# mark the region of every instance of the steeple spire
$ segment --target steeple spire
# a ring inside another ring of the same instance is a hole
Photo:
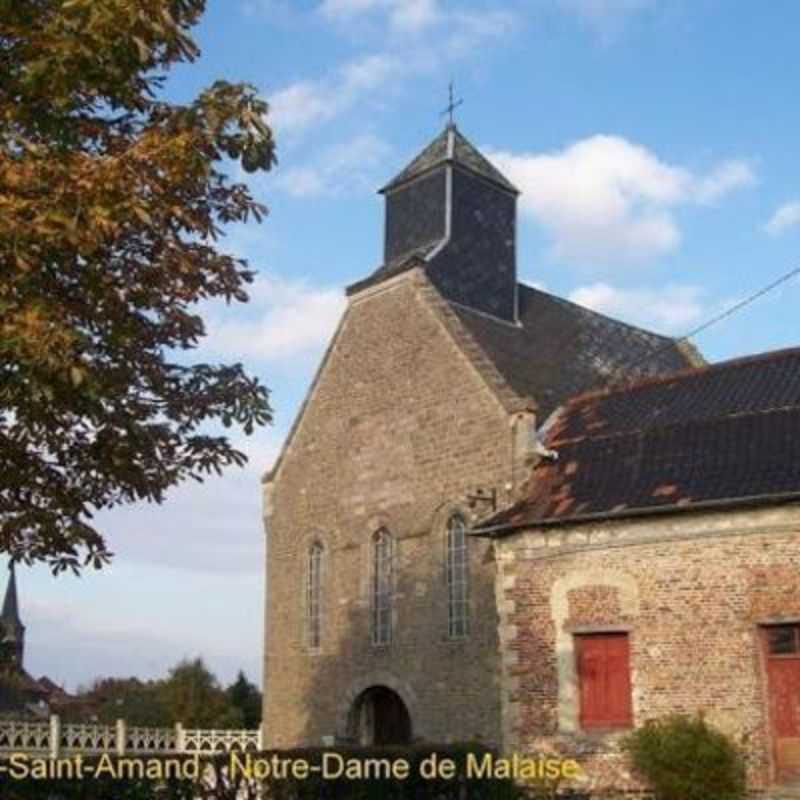
[[[9,565],[9,575],[3,604],[1,617],[4,622],[11,622],[16,624],[20,624],[16,579],[14,563],[12,561]]]
[[[0,638],[5,642],[14,645],[14,656],[17,667],[22,668],[24,652],[24,645],[25,627],[22,623],[19,614],[19,607],[14,562],[9,563],[9,575],[0,618]]]

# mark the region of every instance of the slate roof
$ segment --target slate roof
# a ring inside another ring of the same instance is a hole
[[[64,689],[53,681],[47,676],[41,676],[37,682],[42,689],[50,695],[56,695],[63,696],[67,694]]]
[[[365,278],[347,286],[345,291],[348,296],[356,293],[370,286],[378,284],[390,278],[403,273],[417,266],[425,266],[426,258],[441,244],[438,239],[422,246],[411,252],[390,261],[382,265]]]
[[[692,365],[690,358],[675,340],[629,325],[527,285],[518,284],[519,325],[513,325],[461,306],[453,306],[454,311],[481,348],[517,394],[535,399],[541,422],[562,403],[575,394],[623,379],[674,372]]]
[[[719,505],[800,500],[800,349],[791,349],[721,363],[664,377],[648,379],[626,387],[585,394],[570,400],[555,418],[545,444],[558,453],[558,461],[544,460],[537,466],[519,502],[480,525],[482,529],[556,524]]]
[[[446,163],[456,164],[479,176],[488,180],[515,194],[519,192],[508,179],[483,156],[458,130],[455,125],[450,125],[437,137],[404,169],[379,191],[384,194],[427,173],[439,166]]]

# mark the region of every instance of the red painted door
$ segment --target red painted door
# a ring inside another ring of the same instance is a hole
[[[578,670],[580,689],[580,720],[582,728],[609,728],[630,726],[632,717],[628,635],[624,633],[583,635],[577,636]]]
[[[767,627],[765,631],[770,714],[777,770],[780,778],[800,774],[800,625],[780,625]]]

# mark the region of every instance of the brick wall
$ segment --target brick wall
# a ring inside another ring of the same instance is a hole
[[[512,476],[511,416],[498,400],[496,392],[465,356],[452,329],[454,322],[437,307],[437,295],[419,270],[354,297],[274,478],[265,488],[269,505],[264,720],[269,747],[321,742],[323,737],[347,734],[347,712],[359,692],[372,685],[386,685],[399,693],[409,709],[414,737],[437,741],[479,739],[496,744],[500,736],[498,644],[492,547],[485,540],[470,540],[470,634],[465,641],[448,640],[445,571],[445,524],[450,513],[458,509],[470,518],[464,495],[478,487],[497,489],[502,503]],[[394,639],[388,647],[373,647],[369,631],[369,561],[371,536],[384,525],[395,538]],[[320,652],[309,653],[304,640],[306,550],[315,539],[325,547],[322,599],[323,634]]]
[[[684,513],[632,522],[605,523],[522,532],[497,542],[500,632],[504,646],[502,699],[505,749],[521,751],[556,750],[579,756],[590,784],[597,787],[634,788],[638,785],[618,751],[618,734],[588,734],[580,731],[574,650],[575,632],[623,630],[629,633],[634,724],[672,712],[704,713],[707,719],[747,747],[750,785],[759,789],[774,779],[765,668],[759,631],[764,623],[800,619],[800,510],[794,505],[766,510]]]

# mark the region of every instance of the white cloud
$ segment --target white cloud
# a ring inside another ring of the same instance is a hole
[[[270,22],[284,24],[293,19],[297,9],[292,3],[292,0],[244,0],[242,7],[244,14],[248,16],[252,16],[259,15],[268,17]]]
[[[343,17],[347,18],[367,12],[386,6],[385,0],[323,0],[320,9],[323,14],[331,18]]]
[[[310,81],[302,81],[290,85],[279,91],[269,98],[271,110],[271,121],[276,129],[289,130],[302,129],[317,122],[329,119],[339,111],[338,104],[332,103],[320,86]]]
[[[687,327],[700,321],[707,312],[704,300],[704,290],[698,286],[673,284],[657,288],[618,288],[602,282],[575,289],[569,296],[570,300],[593,310],[648,328],[670,333],[686,333]]]
[[[375,169],[385,164],[392,149],[386,142],[373,134],[362,134],[350,140],[328,148],[312,163],[277,171],[272,186],[296,197],[335,196],[355,191],[362,191],[376,183],[379,178],[373,174]]]
[[[780,235],[790,228],[800,225],[800,201],[790,201],[780,206],[773,214],[765,226],[765,230],[769,235],[774,236]]]
[[[564,11],[574,14],[597,33],[603,39],[608,40],[613,38],[620,30],[627,19],[635,14],[656,6],[656,0],[556,0],[557,5]]]
[[[161,677],[183,657],[201,654],[213,671],[226,683],[234,678],[236,669],[244,667],[255,680],[260,676],[260,633],[253,625],[263,610],[263,535],[260,530],[250,535],[254,542],[251,572],[231,576],[212,565],[189,574],[183,569],[152,562],[148,564],[120,561],[83,581],[64,574],[55,580],[41,569],[22,572],[23,611],[28,629],[26,653],[27,666],[34,675],[46,674],[72,688],[90,683],[97,676]],[[214,637],[208,637],[208,629],[215,629]]]
[[[573,12],[587,19],[597,21],[637,12],[655,4],[654,0],[558,0],[560,6],[566,10]]]
[[[301,357],[317,358],[329,340],[344,309],[345,299],[340,289],[311,287],[304,283],[261,275],[248,290],[250,301],[247,318],[223,319],[209,315],[207,326],[208,335],[203,342],[203,350],[219,355],[240,359],[250,358],[274,362],[291,362]]]
[[[376,53],[344,65],[340,71],[342,78],[342,85],[348,93],[355,94],[373,90],[380,87],[397,74],[401,68],[401,62],[398,57],[382,53]]]
[[[402,74],[404,67],[402,59],[383,53],[366,56],[344,64],[335,71],[333,77],[316,81],[299,81],[280,90],[268,98],[272,113],[272,121],[276,129],[282,132],[296,133],[319,123],[326,122],[349,110],[365,95],[384,85],[392,79]]]
[[[558,259],[586,266],[641,263],[673,251],[680,244],[681,234],[674,216],[674,207],[689,203],[708,203],[753,180],[752,170],[742,161],[725,162],[704,176],[697,176],[686,168],[663,161],[646,148],[618,136],[596,135],[574,143],[559,151],[545,154],[500,152],[488,153],[498,166],[522,191],[521,210],[538,221],[551,235],[553,255]]]
[[[396,30],[413,33],[433,25],[440,18],[440,11],[436,0],[400,0],[400,2],[394,2],[390,17],[391,24]]]
[[[699,179],[696,184],[696,191],[697,201],[702,204],[711,204],[732,190],[754,184],[756,180],[755,171],[749,162],[739,159],[724,161],[706,176]]]
[[[323,12],[338,19],[380,10],[384,11],[390,31],[399,34],[414,33],[413,40],[403,36],[382,37],[387,43],[383,49],[342,64],[327,77],[316,80],[301,80],[280,89],[268,97],[272,111],[271,123],[282,133],[294,134],[332,120],[369,100],[380,92],[380,99],[384,102],[387,91],[396,91],[399,86],[416,76],[439,72],[451,62],[475,54],[484,42],[509,34],[513,29],[515,17],[509,12],[492,10],[475,12],[453,11],[443,12],[433,0],[327,0],[322,7]]]
[[[323,0],[320,9],[323,15],[332,20],[350,22],[356,17],[379,12],[385,15],[391,29],[404,33],[417,33],[435,24],[442,17],[438,0]]]
[[[511,35],[519,21],[510,11],[495,11],[454,12],[444,19],[447,34],[429,45],[434,48],[439,47],[449,59],[457,59],[476,54],[484,41],[501,39]]]

